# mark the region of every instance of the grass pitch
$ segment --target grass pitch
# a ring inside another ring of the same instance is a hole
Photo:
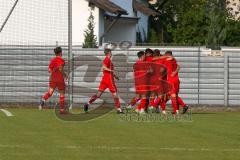
[[[193,122],[151,122],[147,123],[120,121],[118,116],[113,112],[101,118],[87,122],[67,122],[57,119],[53,110],[47,110],[39,111],[36,109],[8,109],[15,117],[7,117],[0,111],[0,159],[3,160],[88,160],[159,160],[207,160],[230,160],[239,159],[240,155],[240,112],[224,112],[216,113],[212,112],[206,113],[192,113]]]

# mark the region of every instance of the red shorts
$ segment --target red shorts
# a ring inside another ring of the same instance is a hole
[[[108,88],[111,93],[116,93],[117,91],[117,89],[114,81],[109,81],[102,79],[101,84],[100,82],[99,89],[98,90],[102,92],[103,92]]]
[[[149,90],[149,86],[147,85],[137,85],[136,87],[135,85],[135,90],[136,94],[146,94]]]
[[[171,84],[164,80],[160,80],[158,86],[158,88],[156,92],[160,95],[167,94],[172,90],[172,85]]]
[[[63,81],[51,81],[50,80],[49,87],[54,89],[57,88],[59,89],[57,90],[65,90],[65,82]]]
[[[148,82],[149,86],[149,91],[153,92],[157,92],[159,89],[160,80],[159,77],[155,76],[151,76],[150,79],[149,84]]]
[[[167,82],[172,86],[171,92],[170,90],[169,94],[178,94],[179,93],[180,81],[178,80],[171,80]]]

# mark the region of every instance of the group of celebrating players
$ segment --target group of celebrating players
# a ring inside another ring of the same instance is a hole
[[[154,111],[159,113],[161,107],[162,114],[166,115],[166,104],[168,100],[171,100],[173,110],[172,114],[175,115],[179,113],[179,106],[180,104],[183,108],[182,114],[185,114],[189,108],[184,102],[178,94],[179,90],[180,82],[178,74],[180,68],[176,60],[173,56],[171,51],[166,51],[163,56],[158,49],[153,51],[150,49],[146,49],[145,52],[141,51],[137,53],[138,59],[133,67],[134,73],[135,84],[136,96],[132,99],[127,108],[132,108],[135,106],[136,113],[144,114],[149,111],[153,112]]]
[[[140,51],[137,53],[138,59],[133,66],[134,77],[135,83],[135,89],[136,95],[131,101],[126,108],[129,109],[135,108],[135,111],[140,114],[144,114],[147,112],[155,112],[159,113],[161,107],[162,114],[166,114],[166,104],[168,100],[171,100],[173,110],[172,114],[175,115],[179,113],[179,105],[183,106],[182,114],[186,113],[189,108],[178,95],[180,82],[179,79],[178,72],[180,68],[176,60],[173,56],[171,51],[167,51],[164,55],[161,55],[160,51],[156,49],[156,50],[147,49],[144,51]],[[48,70],[50,74],[49,90],[41,98],[39,109],[41,110],[46,102],[52,95],[55,89],[58,88],[60,95],[59,99],[60,113],[65,114],[67,113],[66,108],[64,104],[65,99],[64,95],[65,91],[65,82],[68,78],[63,69],[65,64],[64,60],[62,58],[62,48],[57,46],[54,50],[56,57],[51,60]],[[121,107],[120,101],[119,97],[117,93],[117,88],[115,84],[115,79],[120,80],[114,69],[114,66],[111,60],[112,54],[111,49],[105,49],[104,51],[105,57],[102,63],[103,76],[98,89],[98,92],[91,97],[88,102],[84,104],[84,111],[88,114],[89,105],[93,103],[96,99],[100,98],[103,92],[108,88],[113,97],[116,109],[118,114],[124,113]]]

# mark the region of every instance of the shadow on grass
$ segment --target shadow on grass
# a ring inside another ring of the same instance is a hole
[[[59,113],[59,109],[58,106],[55,110],[55,114],[58,119],[65,121],[80,121],[84,122],[85,121],[89,121],[103,116],[107,114],[113,110],[114,108],[109,105],[108,105],[104,103],[98,107],[95,108],[91,110],[90,109],[88,113],[81,113],[75,114],[70,112],[67,114],[61,114]]]

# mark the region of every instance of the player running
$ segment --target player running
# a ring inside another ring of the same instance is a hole
[[[56,88],[58,89],[60,95],[59,98],[60,110],[60,114],[64,114],[67,113],[65,109],[65,84],[64,80],[67,80],[67,76],[65,72],[64,73],[64,68],[65,62],[62,57],[62,48],[60,47],[56,47],[54,50],[55,55],[56,57],[52,59],[49,65],[48,70],[50,74],[49,90],[45,94],[41,99],[39,107],[39,110],[43,110],[42,109],[46,101],[51,97],[53,93]]]
[[[119,79],[117,75],[115,74],[114,67],[113,63],[111,61],[112,53],[110,49],[104,49],[105,57],[102,64],[103,76],[99,86],[98,92],[89,99],[88,103],[84,104],[84,112],[87,113],[89,108],[89,105],[93,103],[96,99],[100,98],[103,92],[108,88],[112,94],[117,112],[117,114],[122,114],[123,112],[120,105],[120,101],[118,96],[117,93],[117,89],[115,83],[114,78],[118,80]]]

